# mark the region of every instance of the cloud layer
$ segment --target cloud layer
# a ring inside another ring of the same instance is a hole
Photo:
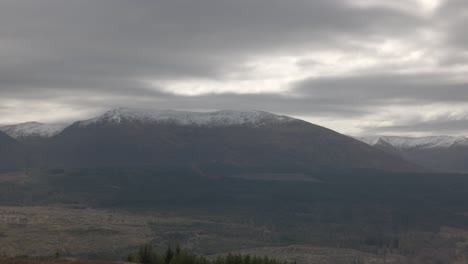
[[[113,107],[145,107],[165,109],[203,110],[224,109],[259,109],[292,115],[350,134],[468,134],[468,41],[464,28],[468,21],[468,2],[461,0],[401,0],[397,1],[371,0],[236,0],[174,0],[168,1],[88,0],[72,1],[50,0],[0,0],[0,123],[14,123],[33,120],[53,122],[84,118]]]

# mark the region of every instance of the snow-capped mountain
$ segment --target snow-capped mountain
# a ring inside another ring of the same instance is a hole
[[[270,170],[276,168],[296,170],[304,169],[329,168],[347,169],[352,168],[363,168],[389,170],[419,170],[420,168],[397,157],[385,153],[363,143],[323,127],[290,117],[261,111],[240,111],[226,110],[211,112],[189,112],[169,110],[153,110],[118,108],[88,120],[75,122],[71,125],[47,125],[33,122],[0,128],[13,142],[22,141],[20,145],[25,147],[32,166],[51,167],[106,167],[121,166],[125,167],[144,166],[186,166],[190,167],[194,164],[225,168],[252,168]]]
[[[13,138],[21,140],[21,139],[34,138],[47,138],[52,137],[58,134],[64,130],[69,124],[46,124],[35,122],[28,122],[19,124],[0,127],[0,131],[1,131]]]
[[[286,122],[291,121],[295,119],[285,116],[277,115],[271,113],[260,111],[240,111],[226,110],[211,112],[192,112],[168,110],[155,110],[141,109],[119,108],[107,112],[100,116],[89,120],[79,122],[79,126],[86,126],[99,123],[111,123],[118,124],[124,122],[157,123],[169,123],[184,126],[212,126],[217,127],[221,126],[244,125],[262,126],[268,124]]]
[[[439,136],[417,137],[409,137],[387,136],[372,136],[368,137],[364,137],[356,138],[368,144],[373,146],[384,143],[388,144],[396,148],[402,149],[423,148],[447,148],[457,146],[468,146],[468,138],[461,136],[456,137],[452,136]]]
[[[188,166],[198,164],[245,168],[252,167],[269,169],[278,168],[297,170],[301,168],[370,168],[394,170],[411,170],[420,168],[401,159],[375,149],[363,143],[325,128],[294,118],[261,111],[241,111],[225,110],[213,112],[190,112],[167,110],[151,110],[119,108],[88,120],[76,122],[43,144],[37,159],[43,160],[43,166],[99,167],[104,166]]]
[[[443,171],[447,171],[468,172],[468,138],[461,136],[456,137],[452,136],[409,137],[383,136],[374,136],[372,137],[362,137],[358,139],[374,147],[384,151],[390,154],[399,156],[409,161],[428,168]]]

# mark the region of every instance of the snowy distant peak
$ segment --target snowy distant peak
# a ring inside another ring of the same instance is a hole
[[[468,138],[460,136],[459,137],[447,136],[440,136],[418,137],[409,137],[387,136],[372,136],[370,137],[362,137],[357,139],[366,143],[370,145],[387,144],[400,149],[425,148],[448,148],[454,146],[468,146]]]
[[[379,141],[381,137],[379,136],[368,136],[366,137],[355,137],[356,139],[365,143],[372,146],[376,145]]]
[[[80,122],[79,125],[84,126],[97,123],[113,123],[118,124],[126,121],[148,123],[169,123],[186,126],[192,125],[197,126],[214,126],[249,125],[260,126],[273,123],[282,123],[294,120],[293,118],[260,111],[242,111],[226,110],[211,112],[192,112],[168,110],[135,109],[125,108],[119,108],[107,112],[100,116],[89,120]]]
[[[46,138],[54,136],[58,134],[64,130],[68,125],[66,124],[44,124],[36,122],[28,122],[19,124],[0,127],[0,131],[1,131],[13,138],[18,139],[32,137],[41,137]]]

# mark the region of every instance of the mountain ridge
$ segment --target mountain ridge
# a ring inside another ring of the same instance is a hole
[[[448,136],[443,135],[439,136],[413,137],[391,136],[379,136],[357,137],[355,138],[366,143],[370,145],[375,145],[380,144],[384,142],[398,148],[406,148],[404,149],[413,148],[447,148],[457,146],[468,146],[468,138],[464,136]]]
[[[6,134],[15,139],[21,140],[33,138],[49,138],[54,136],[62,132],[69,124],[45,124],[33,121],[34,122],[28,122],[11,125],[3,126],[0,127],[0,131],[4,132]]]
[[[250,125],[263,125],[267,123],[278,122],[288,122],[296,119],[290,117],[257,110],[242,111],[234,110],[223,110],[208,112],[179,111],[175,110],[162,110],[146,109],[124,108],[118,108],[107,112],[97,117],[83,121],[78,121],[80,126],[86,126],[95,123],[101,123],[105,122],[112,123],[120,123],[126,121],[137,121],[147,123],[170,123],[185,126],[193,125],[200,126],[225,126],[249,124]]]

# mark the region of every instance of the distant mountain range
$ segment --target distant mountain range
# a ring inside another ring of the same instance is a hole
[[[468,172],[468,138],[460,136],[456,137],[446,136],[414,137],[379,136],[372,136],[370,137],[362,137],[358,139],[374,147],[393,155],[401,157],[410,162],[432,169],[441,171],[464,172]]]
[[[249,168],[276,169],[290,171],[323,168],[345,169],[349,168],[391,170],[416,170],[418,167],[392,155],[337,132],[295,118],[259,111],[245,111],[187,112],[167,110],[163,111],[119,108],[92,119],[76,122],[68,126],[56,125],[50,126],[37,123],[28,123],[0,128],[5,133],[3,137],[11,146],[5,148],[18,148],[27,150],[24,166],[59,167],[105,167],[162,166],[191,166],[195,168],[206,166]],[[11,167],[8,163],[2,167]]]

